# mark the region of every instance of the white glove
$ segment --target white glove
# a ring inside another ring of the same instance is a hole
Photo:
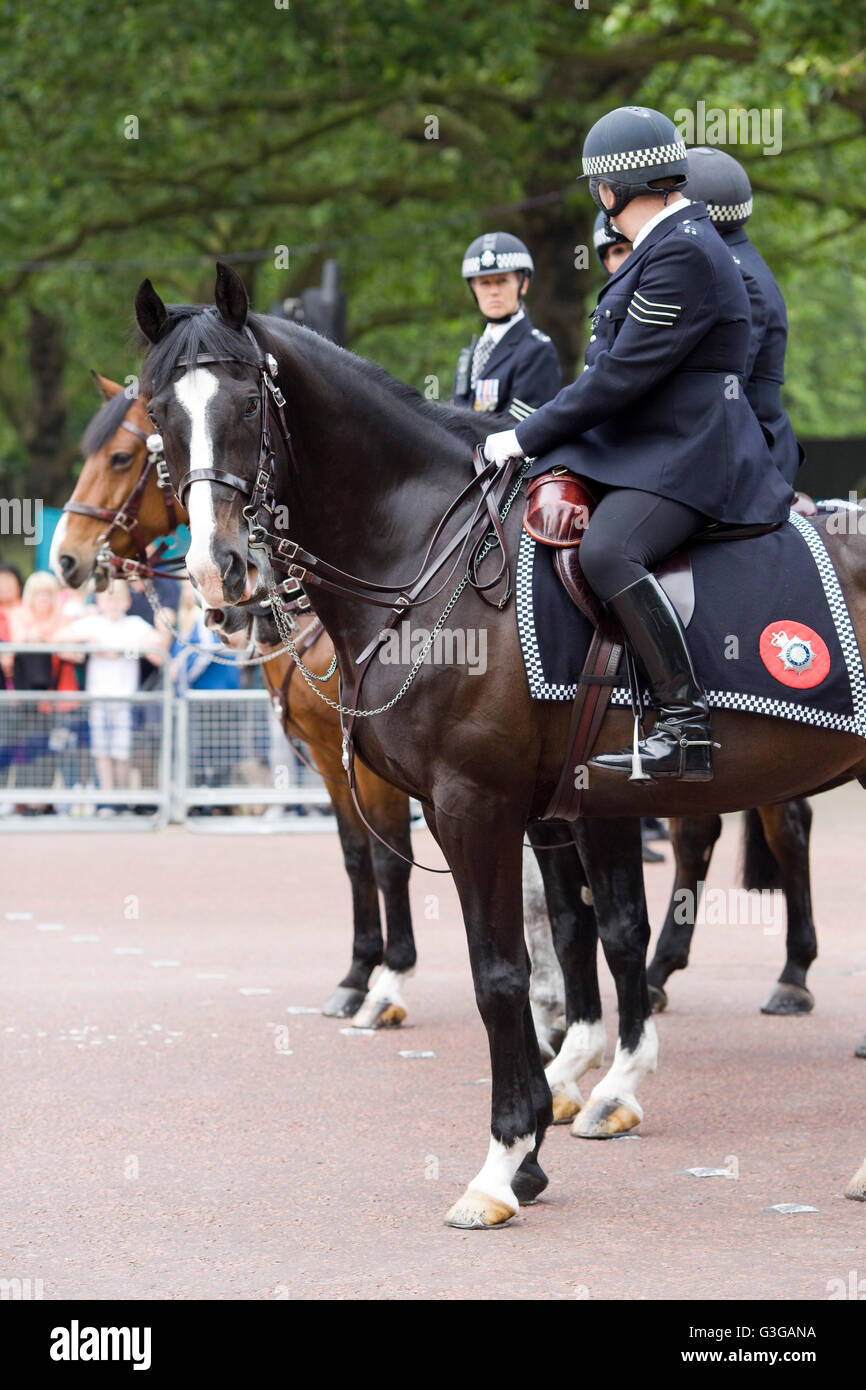
[[[510,430],[488,435],[484,442],[483,449],[486,460],[499,464],[503,464],[509,459],[515,457],[522,457],[524,452],[518,442],[516,430]]]

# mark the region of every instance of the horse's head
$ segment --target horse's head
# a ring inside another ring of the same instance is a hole
[[[255,561],[249,550],[249,526],[243,512],[250,499],[263,454],[268,422],[263,416],[263,355],[258,343],[245,329],[249,307],[246,291],[240,278],[229,267],[218,265],[214,307],[165,306],[148,279],[139,287],[135,303],[138,324],[151,346],[143,366],[143,386],[148,396],[151,419],[163,438],[166,458],[176,490],[189,511],[191,542],[187,557],[187,570],[207,605],[216,608],[247,601],[262,588],[258,570],[265,562],[257,550]]]
[[[153,433],[144,397],[130,398],[122,386],[94,372],[93,377],[105,403],[87,428],[81,446],[86,461],[52,540],[50,564],[63,583],[76,588],[88,581],[97,566],[97,556],[105,544],[118,556],[143,558],[143,550],[153,539],[170,534],[185,517],[175,502],[172,516],[165,491],[159,484],[156,469],[148,467],[147,437]]]

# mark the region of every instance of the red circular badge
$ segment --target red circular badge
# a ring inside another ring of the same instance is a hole
[[[788,687],[806,689],[819,685],[830,672],[830,655],[825,642],[813,629],[793,619],[781,619],[768,625],[759,638],[759,652],[763,663],[773,677]]]

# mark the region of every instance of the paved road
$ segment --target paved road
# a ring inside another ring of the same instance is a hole
[[[782,962],[782,939],[758,926],[698,927],[692,967],[672,980],[670,1012],[661,1019],[661,1070],[641,1091],[646,1114],[638,1136],[596,1144],[553,1129],[543,1152],[552,1183],[543,1201],[501,1231],[468,1234],[443,1227],[442,1216],[479,1166],[487,1144],[489,1068],[453,886],[449,879],[413,874],[413,898],[421,960],[408,992],[408,1024],[396,1032],[346,1037],[333,1019],[285,1010],[321,1005],[349,960],[348,892],[335,836],[229,837],[171,830],[159,835],[15,835],[0,839],[5,1198],[0,1277],[42,1279],[44,1298],[688,1298],[826,1298],[829,1280],[866,1276],[866,1206],[843,1200],[842,1189],[866,1154],[866,1065],[852,1054],[866,1027],[864,794],[846,788],[816,801],[813,863],[821,955],[811,977],[818,1008],[809,1019],[764,1018],[758,1009]],[[709,883],[733,884],[738,839],[734,817],[718,848]],[[659,924],[671,880],[668,865],[648,869],[652,919]],[[694,1178],[681,1171],[694,1166],[733,1167],[740,1178]],[[782,1215],[765,1209],[783,1201],[815,1206],[817,1214]],[[614,1029],[613,986],[603,972],[610,1042]],[[437,853],[424,830],[415,843],[421,858]],[[434,1059],[404,1060],[405,1049],[435,1051]]]

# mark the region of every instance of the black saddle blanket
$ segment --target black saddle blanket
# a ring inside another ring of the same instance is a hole
[[[838,580],[818,528],[792,512],[789,523],[778,530],[752,539],[695,544],[691,549],[695,586],[695,610],[686,632],[692,658],[712,706],[784,718],[866,736],[866,682],[857,642]],[[531,696],[541,700],[573,700],[591,636],[590,624],[570,601],[553,569],[550,548],[538,545],[524,532],[521,537],[516,578],[516,617]],[[612,703],[629,704],[628,690],[616,688]]]

